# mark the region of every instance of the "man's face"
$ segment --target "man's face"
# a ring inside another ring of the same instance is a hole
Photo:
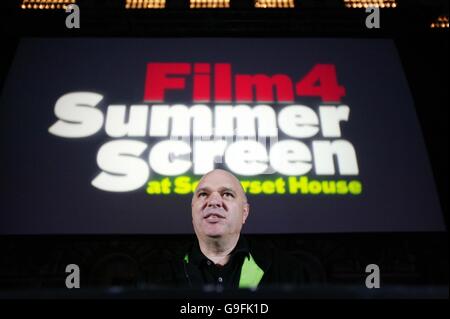
[[[239,234],[249,212],[249,206],[246,202],[245,195],[238,181],[234,176],[227,172],[222,170],[215,170],[202,178],[194,194],[192,201],[192,219],[195,232],[200,237],[220,237],[226,235]]]

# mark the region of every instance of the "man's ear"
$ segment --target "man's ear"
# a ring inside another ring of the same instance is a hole
[[[250,207],[251,206],[247,203],[244,204],[243,217],[242,224],[245,224],[247,218],[249,214]]]

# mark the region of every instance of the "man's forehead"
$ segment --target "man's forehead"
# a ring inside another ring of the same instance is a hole
[[[245,201],[247,200],[246,195],[239,180],[235,176],[228,172],[220,169],[217,169],[203,176],[196,188],[195,192],[196,194],[200,190],[222,191],[228,189],[243,197]]]
[[[225,174],[217,175],[219,174],[211,175],[213,174],[205,176],[198,185],[198,188],[225,188],[234,189],[238,187],[239,187],[239,181],[236,180],[230,176],[229,176]]]
[[[207,188],[227,188],[235,190],[240,187],[240,183],[238,179],[229,173],[225,171],[220,170],[216,170],[209,173],[202,178],[198,184],[197,189],[209,187]]]

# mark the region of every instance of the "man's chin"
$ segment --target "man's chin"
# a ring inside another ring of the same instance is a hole
[[[224,231],[222,230],[206,230],[205,233],[206,236],[210,238],[214,238],[216,239],[224,236]]]
[[[223,232],[218,232],[219,231],[215,232],[206,232],[205,235],[210,238],[214,238],[216,239],[222,237],[224,235]]]

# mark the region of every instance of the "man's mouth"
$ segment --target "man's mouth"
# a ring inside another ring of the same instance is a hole
[[[218,223],[223,219],[225,218],[223,217],[222,217],[216,214],[210,214],[208,215],[204,218],[206,222],[216,224],[214,223]]]
[[[205,219],[210,222],[216,222],[222,219],[225,219],[225,216],[223,214],[216,211],[208,211],[210,212],[206,212],[205,216],[204,214],[204,219]]]

